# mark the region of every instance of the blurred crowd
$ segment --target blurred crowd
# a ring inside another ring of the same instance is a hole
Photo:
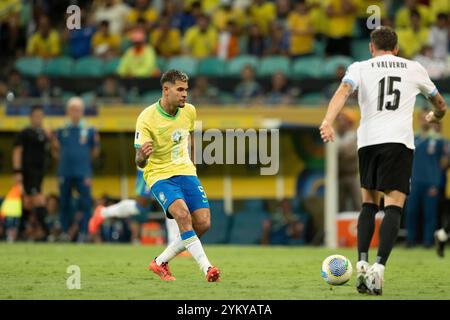
[[[2,59],[10,58],[13,63],[22,57],[39,57],[45,61],[65,57],[75,60],[91,57],[107,62],[117,61],[108,72],[101,86],[93,93],[95,97],[111,99],[115,102],[137,102],[136,97],[130,97],[122,85],[121,79],[158,77],[171,59],[187,56],[197,61],[214,58],[229,62],[242,56],[252,56],[259,59],[275,56],[282,56],[294,61],[315,57],[327,58],[335,56],[349,57],[350,61],[368,57],[367,43],[361,40],[368,39],[370,31],[366,26],[371,12],[366,9],[371,5],[378,6],[381,24],[393,26],[398,31],[400,56],[421,61],[433,79],[446,78],[450,73],[448,58],[449,47],[448,36],[450,5],[448,1],[428,0],[383,1],[379,0],[201,0],[126,0],[62,1],[40,0],[31,1],[7,0],[0,5],[0,42]],[[301,88],[293,88],[288,70],[275,70],[270,74],[271,80],[262,85],[254,65],[243,65],[240,71],[241,82],[237,84],[227,97],[219,101],[220,90],[205,75],[194,82],[191,101],[203,103],[239,102],[272,105],[297,103]],[[6,97],[10,93],[15,97],[57,97],[63,95],[62,90],[46,75],[38,75],[32,79],[22,77],[16,70],[3,66],[0,76],[0,96]],[[80,29],[69,30],[68,21],[74,22],[73,12],[66,13],[66,9],[71,3],[80,6]],[[330,76],[339,80],[339,68],[346,70],[348,63],[337,66]],[[323,102],[327,94],[318,88]],[[187,67],[191,60],[179,63]]]

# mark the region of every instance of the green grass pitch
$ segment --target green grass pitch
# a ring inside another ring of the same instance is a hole
[[[221,283],[207,283],[192,257],[177,257],[170,263],[171,269],[177,280],[169,283],[163,282],[155,275],[146,269],[148,264],[164,247],[122,245],[60,244],[11,244],[1,243],[0,248],[0,299],[152,299],[156,300],[177,299],[184,300],[201,299],[248,299],[252,300],[265,299],[414,299],[450,299],[450,251],[446,252],[446,258],[438,258],[433,250],[394,248],[385,275],[384,296],[377,297],[358,294],[354,288],[355,272],[349,282],[343,286],[331,287],[324,282],[320,275],[322,261],[327,256],[336,253],[346,255],[352,262],[354,269],[356,261],[356,250],[352,249],[327,250],[323,248],[307,247],[219,246],[205,246],[210,261],[222,270],[222,279]],[[66,269],[71,265],[78,265],[81,271],[81,289],[68,290],[66,282],[69,276]],[[377,253],[372,249],[372,257]]]

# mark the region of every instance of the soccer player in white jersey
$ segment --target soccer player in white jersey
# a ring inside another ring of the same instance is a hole
[[[369,47],[372,57],[368,60],[351,64],[339,87],[330,102],[324,119],[320,127],[321,136],[324,142],[334,142],[333,122],[352,92],[358,90],[358,102],[361,112],[360,124],[357,132],[360,179],[363,204],[358,220],[357,231],[358,248],[357,277],[356,285],[358,292],[381,295],[384,278],[385,265],[396,240],[406,197],[409,193],[414,147],[413,114],[416,95],[420,93],[429,99],[434,109],[428,113],[425,119],[429,122],[438,122],[444,117],[447,107],[444,100],[429,77],[425,69],[417,62],[397,57],[398,49],[397,36],[394,30],[388,27],[381,26],[372,31]],[[368,262],[368,253],[375,226],[375,216],[379,209],[379,192],[384,192],[385,215],[379,229],[379,245],[376,261],[371,267]]]

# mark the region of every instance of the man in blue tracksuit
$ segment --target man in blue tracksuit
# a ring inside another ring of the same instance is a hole
[[[57,130],[52,144],[54,157],[59,160],[57,173],[59,181],[60,201],[60,217],[63,235],[67,238],[67,234],[71,223],[71,215],[72,191],[75,187],[79,195],[79,208],[83,215],[79,224],[79,235],[78,240],[83,242],[87,232],[87,226],[92,208],[91,186],[92,168],[92,160],[98,156],[100,149],[100,139],[98,134],[94,128],[87,127],[83,120],[84,104],[82,100],[77,97],[73,97],[67,103],[66,110],[69,121],[66,126]]]
[[[447,154],[447,144],[440,134],[438,128],[429,125],[423,118],[427,111],[424,111],[421,115],[421,129],[415,137],[415,147],[411,185],[411,192],[407,200],[406,213],[407,245],[412,246],[417,244],[417,236],[419,217],[419,213],[423,211],[423,239],[422,243],[427,247],[433,246],[434,240],[434,233],[437,227],[438,213],[439,193],[442,187],[442,171],[441,164],[442,160]]]

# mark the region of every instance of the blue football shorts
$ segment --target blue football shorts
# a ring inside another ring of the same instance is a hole
[[[209,208],[209,203],[205,192],[199,180],[196,176],[191,176],[179,175],[166,179],[157,181],[151,188],[153,195],[157,200],[163,209],[166,215],[169,219],[173,219],[172,215],[168,212],[168,208],[176,199],[183,199],[187,205],[188,208],[191,213],[202,208]]]

